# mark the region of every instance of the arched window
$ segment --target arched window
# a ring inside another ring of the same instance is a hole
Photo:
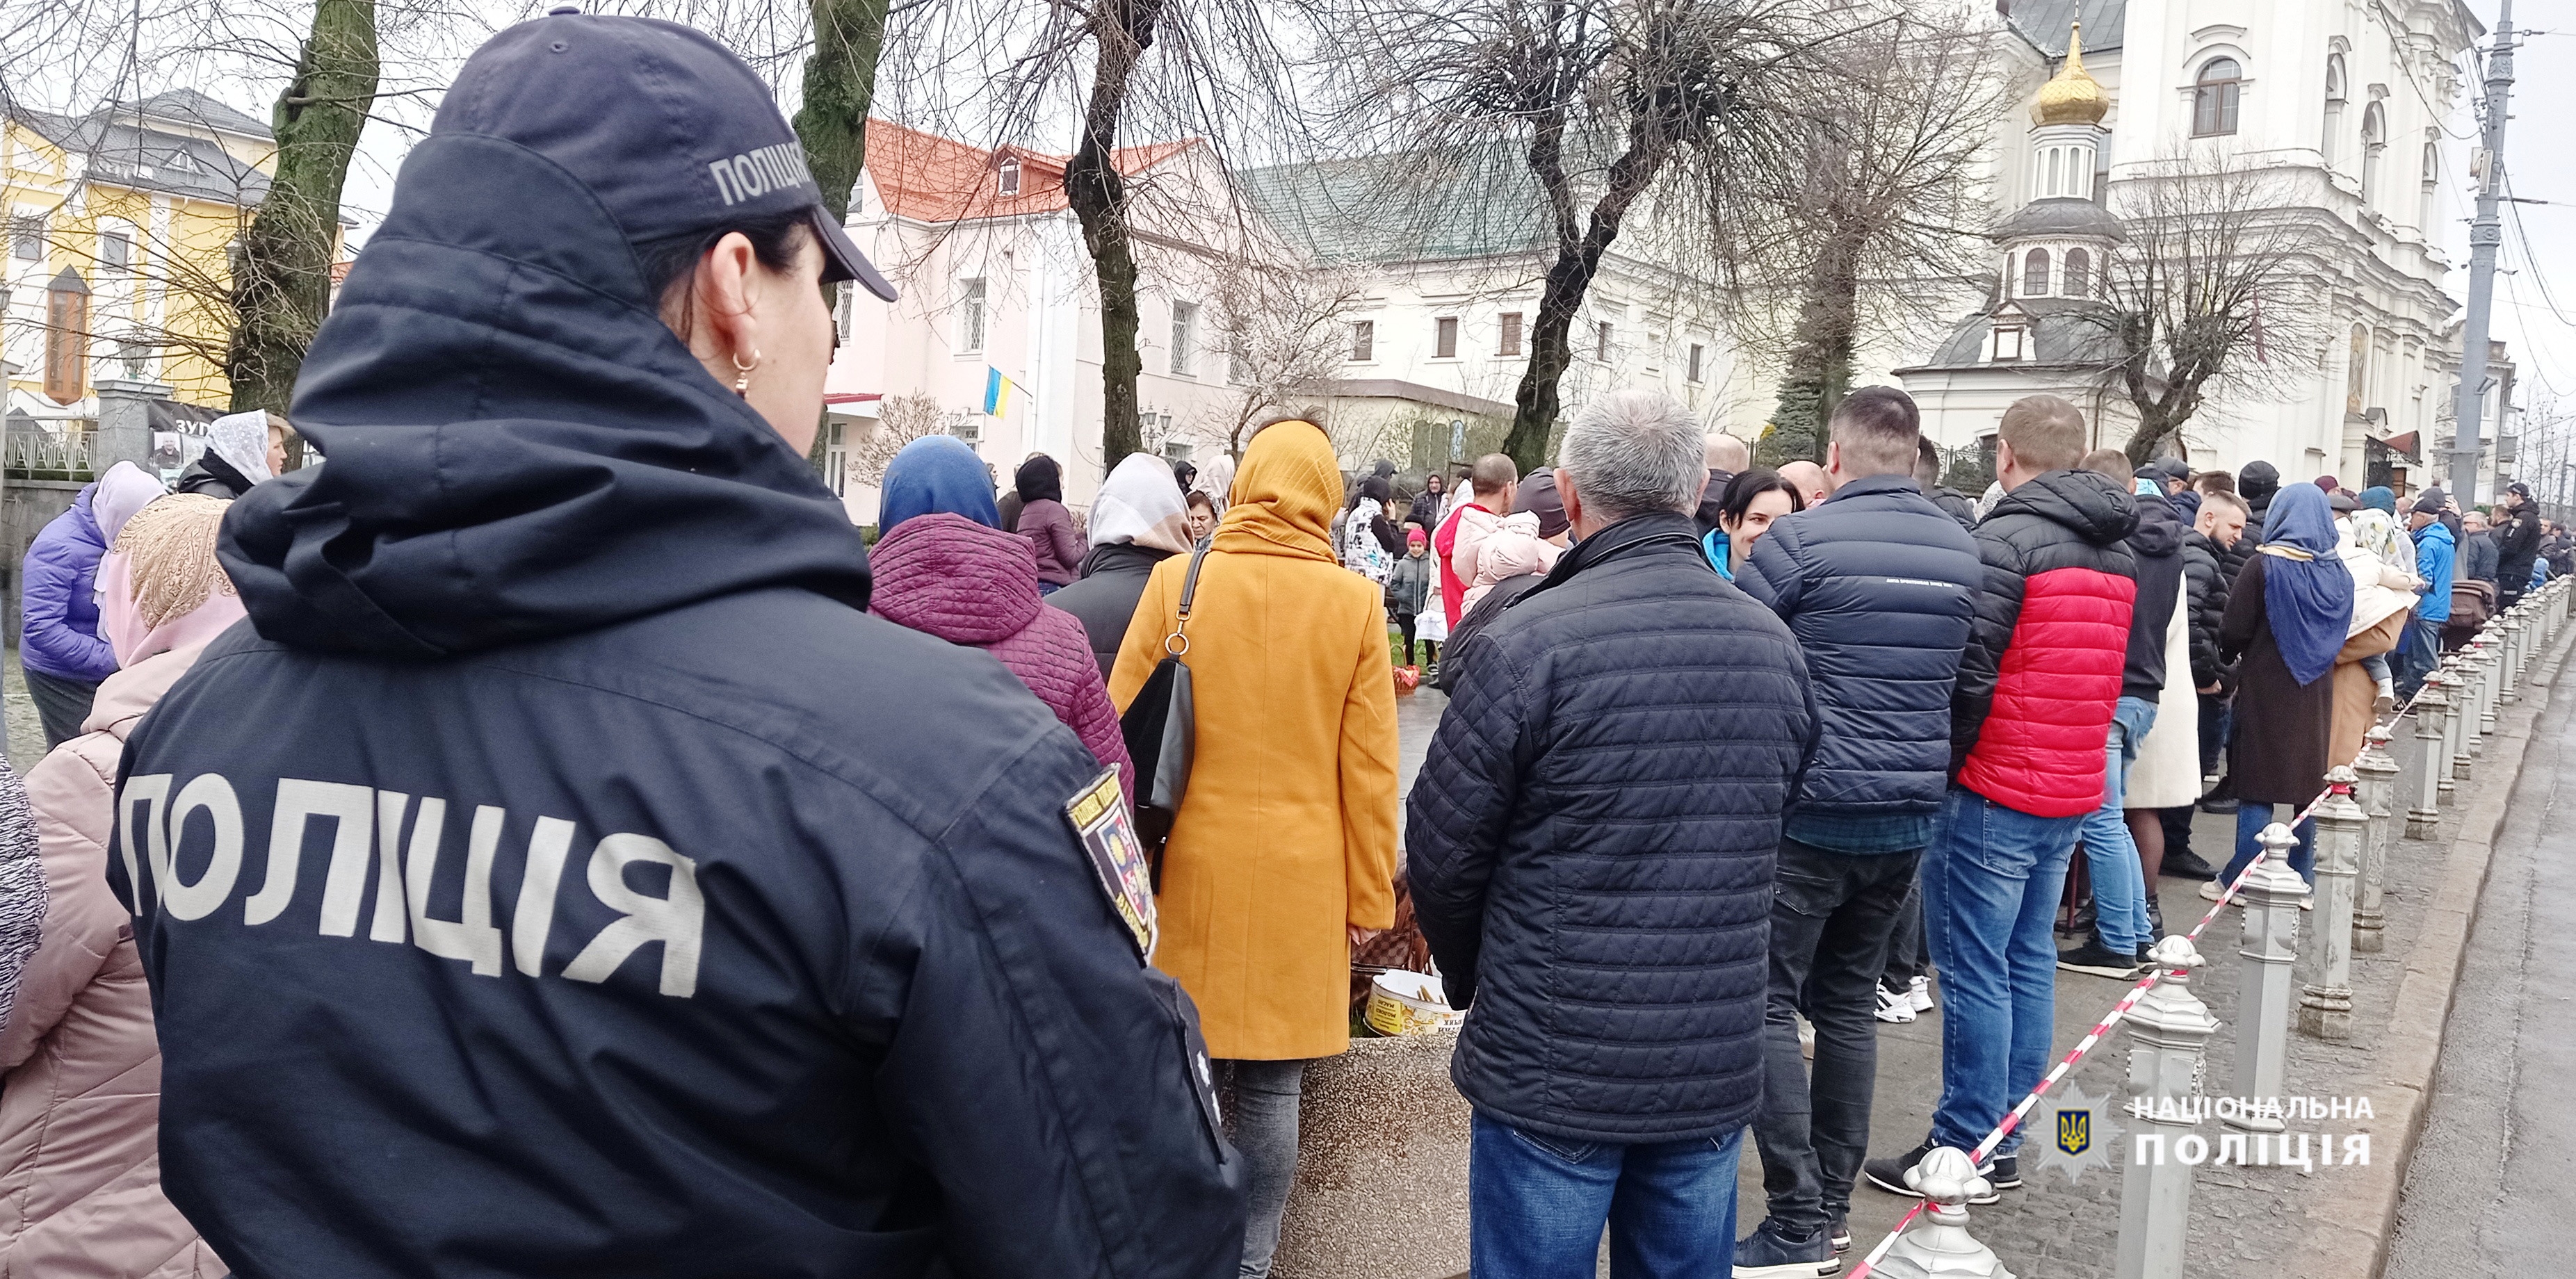
[[[2365,207],[2376,207],[2380,199],[2379,176],[2382,156],[2386,147],[2385,116],[2381,103],[2374,101],[2365,110],[2362,127],[2363,166],[2362,171],[2362,196]]]
[[[2241,66],[2232,58],[2221,57],[2213,59],[2202,66],[2195,80],[2193,136],[2232,135],[2238,131],[2241,79]]]
[[[2050,292],[2051,261],[2049,253],[2044,249],[2034,248],[2026,254],[2024,261],[2023,296],[2047,296]]]
[[[2071,248],[2065,254],[2063,290],[2065,296],[2077,298],[2089,297],[2090,293],[2090,278],[2091,265],[2089,252],[2082,248]]]
[[[2440,154],[2437,142],[2428,138],[2423,149],[2419,215],[2418,227],[2429,236],[2434,225]]]
[[[2345,63],[2341,53],[2330,54],[2327,66],[2324,114],[2320,145],[2321,158],[2331,168],[2339,158],[2343,114],[2348,95]]]

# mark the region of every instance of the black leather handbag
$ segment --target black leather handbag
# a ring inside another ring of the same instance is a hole
[[[1195,718],[1191,671],[1185,660],[1189,645],[1186,630],[1207,545],[1204,541],[1194,547],[1177,610],[1175,630],[1165,640],[1165,657],[1158,663],[1121,718],[1121,731],[1137,776],[1136,827],[1150,864],[1152,887],[1160,892],[1164,849],[1188,784],[1195,747]]]

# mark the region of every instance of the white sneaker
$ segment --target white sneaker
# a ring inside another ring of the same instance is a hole
[[[1881,982],[1875,988],[1877,998],[1874,1015],[1878,1021],[1894,1024],[1910,1023],[1916,1020],[1917,1014],[1909,993],[1894,991]]]
[[[1906,997],[1912,1009],[1918,1014],[1936,1011],[1936,1005],[1929,991],[1928,976],[1917,975],[1911,978]]]
[[[2375,702],[2375,710],[2382,713],[2395,709],[2396,701],[2392,678],[2383,675],[2377,681],[2377,692]]]
[[[1806,1060],[1812,1061],[1815,1053],[1816,1033],[1814,1025],[1802,1015],[1798,1015],[1796,1024],[1802,1055]]]
[[[2204,900],[2215,902],[2219,900],[2223,889],[2215,880],[2202,882],[2197,894]]]

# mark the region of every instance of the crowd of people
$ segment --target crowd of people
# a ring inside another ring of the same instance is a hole
[[[2098,451],[2076,406],[2042,394],[2005,410],[1984,496],[1950,489],[1902,391],[1863,387],[1834,408],[1823,458],[1767,468],[1657,392],[1614,391],[1577,406],[1549,468],[1491,455],[1413,486],[1391,461],[1350,477],[1311,414],[1269,422],[1207,473],[1130,455],[1077,514],[1054,458],[1028,457],[1003,485],[959,440],[912,441],[886,468],[873,547],[809,466],[834,330],[820,284],[894,292],[829,215],[762,83],[714,42],[676,24],[563,11],[504,31],[468,61],[303,366],[294,424],[327,461],[284,473],[284,422],[229,418],[178,488],[122,465],[84,492],[27,557],[23,651],[51,753],[0,779],[0,1272],[49,1274],[1268,1275],[1294,1188],[1306,1068],[1349,1047],[1354,955],[1393,949],[1464,1011],[1451,1076],[1471,1108],[1470,1245],[1479,1279],[1589,1277],[1606,1229],[1614,1274],[1771,1279],[1838,1273],[1858,1184],[1912,1196],[1929,1149],[1976,1146],[2046,1066],[2058,970],[2130,977],[2163,929],[2156,881],[2218,873],[2189,847],[2194,807],[2235,807],[2239,866],[2279,805],[2303,803],[2472,612],[2503,606],[2571,553],[2517,484],[2490,513],[2251,466],[2232,476]],[[1942,1092],[1921,1146],[1868,1159],[1878,1022],[1941,1016]],[[1409,796],[1400,796],[1396,699],[1426,682],[1449,693]],[[1765,1219],[1739,1239],[1734,1181],[1748,1130],[1764,1173]],[[2054,925],[2075,864],[2089,922],[2063,952]],[[1981,1171],[1995,1195],[2021,1184],[2011,1138]]]

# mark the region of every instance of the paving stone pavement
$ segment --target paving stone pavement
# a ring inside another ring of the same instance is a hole
[[[0,707],[5,707],[7,756],[10,764],[22,777],[42,758],[46,750],[40,719],[25,686],[17,648],[6,647],[5,674],[0,674]]]
[[[2440,829],[2431,840],[2397,840],[2390,857],[2385,951],[2353,957],[2354,1037],[2346,1044],[2329,1044],[2291,1031],[2284,1095],[2353,1096],[2367,1079],[2427,905],[2463,806],[2446,808]],[[1972,1210],[1971,1229],[2016,1275],[2066,1279],[2112,1279],[2120,1211],[2121,1173],[2094,1169],[2072,1182],[2060,1171],[2041,1172],[2027,1153],[2023,1161],[2025,1186],[1992,1206]],[[2194,1279],[2234,1279],[2260,1265],[2273,1273],[2301,1273],[2293,1255],[2338,1174],[2338,1168],[2204,1167],[2194,1186],[2192,1250],[2186,1273]],[[1938,1012],[1906,1025],[1881,1025],[1878,1093],[1873,1119],[1872,1156],[1899,1154],[1923,1140],[1940,1089]],[[2208,1046],[2202,1093],[2211,1097],[2233,1093],[2240,925],[2232,907],[2209,925],[2198,945],[2209,966],[2193,976],[2192,989],[2221,1024]],[[2072,1048],[2128,989],[2127,983],[2059,972],[2054,1059]],[[1400,780],[1407,791],[1447,699],[1428,688],[1399,699]],[[2115,1029],[2065,1082],[2094,1098],[2127,1099],[2125,1032]],[[1854,1192],[1854,1258],[1876,1244],[1912,1204],[1864,1184]],[[2167,928],[2186,931],[2209,910],[2193,881],[2167,878],[2157,888]],[[2235,817],[2198,814],[2192,847],[2215,865],[2224,865],[2233,850]],[[1765,1216],[1759,1164],[1748,1143],[1739,1185],[1739,1231],[1748,1232]],[[2331,1124],[2296,1121],[2292,1131],[2373,1132],[2371,1121]],[[2399,1135],[2374,1133],[2374,1147],[2394,1154]],[[2221,1128],[2214,1120],[2200,1130],[2214,1150]],[[2026,1150],[2034,1153],[2046,1135],[2034,1133]],[[2399,725],[2401,743],[2412,731],[2411,719]]]

